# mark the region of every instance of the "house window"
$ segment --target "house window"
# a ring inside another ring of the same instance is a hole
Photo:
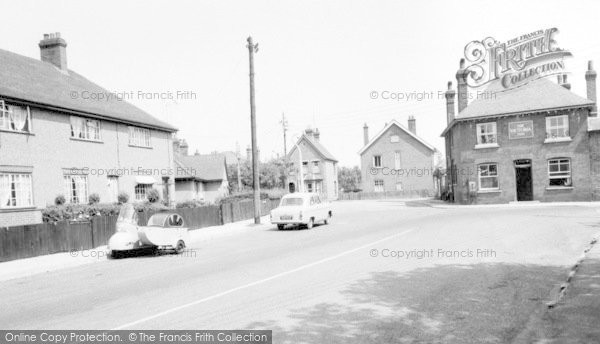
[[[402,182],[396,182],[396,191],[403,191],[403,186]]]
[[[498,169],[497,164],[483,164],[479,166],[478,172],[479,182],[479,190],[496,190],[499,188],[498,179]]]
[[[149,129],[129,126],[129,144],[133,146],[146,147],[151,147],[151,139],[150,141],[151,134]]]
[[[319,173],[320,171],[319,165],[319,161],[313,161],[312,168],[312,172],[315,173]]]
[[[302,164],[302,173],[304,174],[308,173],[308,163],[307,161],[303,161]]]
[[[394,151],[394,165],[396,170],[399,170],[401,167],[401,156],[400,151],[396,151],[395,153]]]
[[[496,125],[495,121],[490,123],[483,123],[477,124],[476,130],[477,132],[477,145],[493,144],[497,143],[497,136]]]
[[[31,174],[9,173],[0,173],[0,208],[26,207],[33,206],[32,187],[32,179]]]
[[[400,140],[399,136],[397,135],[391,135],[390,138],[390,142],[394,143],[398,143]]]
[[[382,167],[382,160],[381,155],[376,155],[374,156],[373,157],[373,166],[376,167]]]
[[[549,186],[554,187],[568,187],[572,186],[571,171],[571,164],[570,159],[566,158],[560,158],[556,159],[552,159],[548,160],[548,166]]]
[[[75,204],[86,203],[88,198],[88,183],[86,175],[64,175],[64,185],[65,197],[67,202]]]
[[[3,130],[19,132],[31,132],[31,118],[30,111],[29,107],[25,107],[16,105],[8,105],[2,100],[0,100],[0,130]]]
[[[152,188],[152,184],[137,184],[134,189],[136,202],[137,201],[142,201],[146,200],[147,192]]]
[[[374,183],[374,191],[377,192],[384,192],[384,181],[382,180],[375,180]]]
[[[569,124],[567,115],[562,115],[560,116],[556,116],[546,117],[546,139],[557,139],[569,137]]]
[[[71,137],[78,139],[100,141],[100,122],[97,120],[88,119],[75,116],[70,116],[71,132]]]

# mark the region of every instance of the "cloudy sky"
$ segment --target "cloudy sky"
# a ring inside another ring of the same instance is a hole
[[[600,67],[600,44],[594,36],[600,31],[600,2],[595,1],[320,1],[2,1],[3,18],[0,22],[0,48],[39,59],[38,43],[43,33],[60,32],[66,41],[69,67],[111,91],[135,93],[131,102],[159,118],[181,128],[178,136],[187,140],[193,151],[235,150],[237,141],[244,151],[250,140],[247,37],[251,34],[260,47],[255,60],[258,139],[263,158],[283,153],[283,137],[280,122],[283,111],[289,122],[288,145],[307,126],[320,128],[322,141],[344,166],[359,164],[357,152],[362,147],[362,125],[367,122],[372,136],[393,118],[405,124],[409,115],[415,116],[419,135],[442,151],[444,143],[439,136],[445,126],[445,101],[437,95],[454,76],[466,43],[490,36],[502,41],[541,29],[559,27],[558,45],[571,51],[574,57],[566,61],[574,93],[585,95],[584,72],[587,59],[597,60]],[[434,91],[433,99],[401,101],[371,98],[372,91],[410,94]],[[147,98],[146,93],[170,93],[174,99]]]

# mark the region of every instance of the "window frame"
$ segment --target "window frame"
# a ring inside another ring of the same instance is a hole
[[[476,145],[479,146],[496,146],[498,145],[498,141],[497,122],[486,122],[484,123],[477,123],[476,126]],[[482,139],[483,136],[492,136],[494,141],[490,142],[483,142]],[[480,133],[480,128],[486,128],[491,125],[493,129],[493,131]]]
[[[32,124],[31,111],[29,106],[27,105],[24,106],[16,104],[6,104],[5,100],[0,100],[0,131],[29,134],[32,133]],[[23,130],[18,130],[14,128],[14,122],[11,116],[12,112],[11,107],[16,107],[24,109],[26,113],[26,117],[23,126]]]
[[[134,199],[137,201],[145,201],[147,198],[147,194],[149,190],[153,188],[153,184],[151,184],[137,183],[134,187]],[[140,187],[143,187],[144,193],[143,192],[143,197],[140,198],[141,193],[139,192],[138,191]]]
[[[394,135],[390,135],[390,143],[399,143],[400,141],[400,136],[396,134],[392,134]]]
[[[102,142],[101,129],[101,122],[100,120],[83,117],[79,116],[72,115],[69,117],[70,127],[70,135],[71,139],[78,140],[97,142]],[[75,124],[80,124],[83,126],[79,130],[78,135],[75,135]],[[82,122],[79,123],[74,123],[75,120]],[[95,129],[92,133],[91,128],[95,127]],[[91,123],[95,123],[95,126],[92,126]]]
[[[482,163],[477,166],[478,188],[478,190],[483,191],[493,191],[500,190],[499,179],[498,163]],[[483,187],[482,184],[482,178],[489,179],[495,179],[496,181],[496,187]],[[495,166],[495,175],[490,175],[490,166]],[[482,167],[487,167],[487,171],[488,175],[484,176],[482,174]]]
[[[385,184],[383,179],[375,179],[374,182],[374,192],[384,192],[385,190]]]
[[[546,187],[553,188],[573,188],[572,173],[572,169],[571,158],[562,157],[560,158],[551,158],[547,160],[548,183]],[[566,179],[569,184],[561,185],[551,184],[551,180],[559,180],[562,179]],[[561,166],[566,162],[569,170],[563,171],[560,170]],[[551,166],[553,163],[558,167],[558,171],[551,171]]]
[[[563,115],[545,116],[546,121],[546,125],[545,129],[546,135],[546,141],[554,141],[569,140],[571,139],[570,134],[570,130],[569,115]],[[556,119],[562,119],[562,126],[553,126],[551,122]],[[552,130],[556,130],[558,131],[562,130],[564,134],[563,136],[552,136]]]
[[[87,204],[88,200],[89,192],[89,181],[86,174],[64,174],[63,178],[65,197],[66,202],[70,204]],[[78,187],[83,184],[85,185],[84,191],[84,195],[74,195],[74,193],[78,193],[80,190]],[[75,183],[75,189],[73,189],[73,183]],[[83,182],[80,181],[83,180]]]
[[[378,168],[382,168],[382,155],[373,155],[373,157],[372,161],[373,167]],[[379,160],[379,165],[377,164],[377,160]]]
[[[0,209],[4,210],[9,209],[15,209],[35,207],[33,192],[33,178],[32,173],[20,172],[5,172],[3,170],[0,174],[0,186],[2,186],[5,181],[1,180],[6,177],[8,181],[8,184],[7,204],[0,204]],[[25,203],[20,199],[24,192],[26,193],[25,198],[28,201]],[[0,189],[0,195],[2,192]]]
[[[130,146],[136,147],[147,148],[152,148],[152,138],[151,129],[141,127],[133,126],[128,126],[129,134],[129,139],[128,141]]]

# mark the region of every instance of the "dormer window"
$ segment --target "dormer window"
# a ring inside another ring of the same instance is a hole
[[[4,130],[9,131],[31,133],[31,117],[30,110],[28,106],[11,105],[6,104],[3,100],[0,100],[0,130]]]

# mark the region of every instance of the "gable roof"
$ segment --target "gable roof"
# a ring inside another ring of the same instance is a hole
[[[221,181],[227,178],[225,160],[225,156],[221,154],[215,154],[195,155],[185,156],[176,154],[174,159],[176,165],[184,169],[186,173],[177,173],[175,177],[176,180],[192,179],[202,181]]]
[[[469,104],[465,109],[463,109],[449,125],[442,135],[443,136],[447,131],[457,121],[488,117],[492,117],[502,115],[512,115],[545,111],[563,109],[578,108],[592,106],[594,102],[579,96],[566,88],[545,78],[540,78],[518,87],[506,90],[499,83],[495,82],[489,85],[482,93],[489,96],[478,99]]]
[[[396,121],[397,120],[392,120],[391,122],[387,123],[385,127],[366,144],[357,154],[361,155],[372,145],[392,127],[395,126],[399,128],[424,146],[432,151],[437,150],[433,146],[429,144]]]
[[[122,99],[118,99],[114,96],[109,99],[93,100],[81,97],[95,93],[107,95],[111,93],[82,76],[71,70],[67,72],[61,71],[52,64],[0,49],[0,96],[8,99],[19,100],[56,109],[56,110],[103,118],[114,121],[158,129],[173,132],[177,130],[174,126],[159,120],[142,110]]]
[[[336,162],[338,161],[320,142],[307,135],[304,132],[301,137],[298,139],[297,144],[293,146],[293,147],[288,154],[289,158],[293,152],[301,141],[305,140],[312,146],[314,150],[326,160],[328,160]]]

